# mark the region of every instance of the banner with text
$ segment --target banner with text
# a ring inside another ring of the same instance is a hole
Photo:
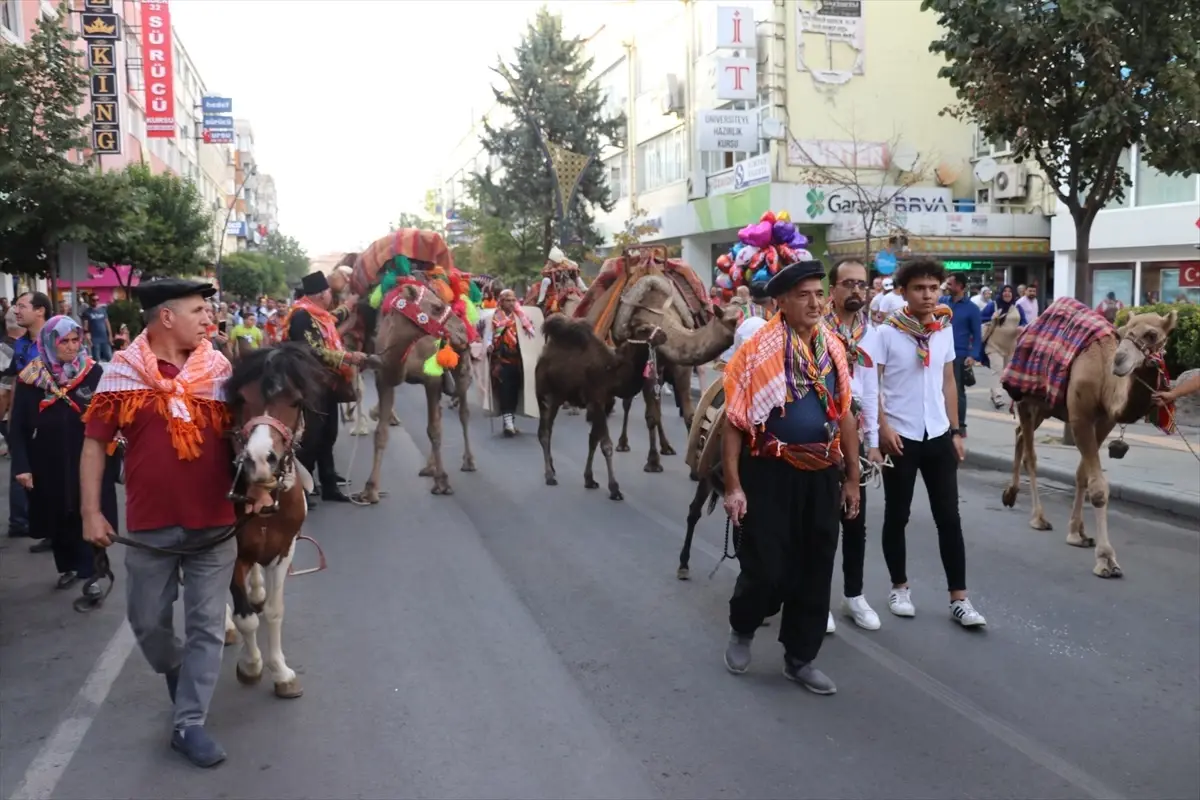
[[[702,110],[697,113],[697,146],[700,151],[715,152],[751,152],[758,149],[759,135],[759,110]]]
[[[141,7],[146,107],[146,135],[150,138],[175,138],[177,129],[173,88],[173,49],[169,7],[167,2],[142,2]]]

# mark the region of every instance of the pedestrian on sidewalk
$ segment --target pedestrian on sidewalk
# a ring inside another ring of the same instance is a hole
[[[52,303],[48,296],[39,292],[27,292],[20,295],[13,306],[17,323],[25,332],[14,344],[14,355],[3,377],[15,379],[20,373],[37,355],[37,338],[46,322],[52,315]],[[28,491],[16,481],[15,474],[10,472],[8,536],[13,537],[26,537],[31,535],[28,514]],[[31,552],[45,552],[51,550],[51,542],[45,538],[30,546]]]
[[[946,282],[949,294],[940,301],[951,309],[955,356],[953,371],[955,385],[957,389],[957,419],[950,422],[957,423],[957,429],[964,439],[967,435],[967,408],[966,387],[974,384],[973,367],[981,357],[982,340],[981,325],[981,312],[968,295],[966,283],[960,274],[952,273]]]
[[[908,304],[879,328],[880,344],[875,358],[881,369],[880,441],[883,451],[891,456],[894,466],[883,471],[885,502],[882,546],[892,583],[888,609],[897,616],[910,617],[916,615],[906,571],[905,530],[910,517],[916,479],[919,472],[927,490],[950,595],[950,613],[963,627],[983,626],[987,622],[967,598],[965,550],[958,506],[957,470],[966,453],[960,432],[952,430],[951,421],[957,418],[957,399],[953,371],[955,351],[950,309],[936,303],[945,273],[941,264],[930,259],[917,259],[900,266],[895,278]]]
[[[164,553],[154,548],[198,548],[219,539],[235,521],[235,509],[226,496],[233,477],[232,450],[225,433],[230,420],[222,389],[232,369],[205,333],[211,315],[205,302],[216,290],[206,282],[170,278],[140,283],[133,291],[145,311],[147,328],[117,354],[100,382],[85,419],[87,426],[80,468],[84,539],[103,548],[111,545],[114,529],[102,512],[101,491],[108,447],[119,431],[125,438],[126,535],[152,549],[126,548],[127,617],[143,654],[153,669],[164,676],[174,709],[171,746],[199,767],[212,767],[227,757],[204,727],[221,666],[228,594],[238,548],[234,538],[185,556]],[[186,644],[176,637],[172,616],[182,570]],[[270,504],[269,493],[251,486],[252,514]]]
[[[873,355],[878,349],[878,332],[870,323],[866,306],[867,268],[860,260],[850,258],[837,262],[829,273],[831,308],[825,320],[846,349],[852,396],[852,408],[857,421],[860,445],[865,448],[872,463],[879,464],[883,461],[878,438],[878,377]],[[880,629],[880,620],[863,595],[863,579],[866,545],[866,482],[862,480],[859,490],[859,514],[842,517],[842,538],[843,596],[840,610],[860,627],[869,630]],[[836,625],[831,611],[827,623],[827,633],[834,632]]]
[[[740,675],[750,666],[752,639],[764,620],[782,610],[779,638],[784,647],[784,676],[817,694],[835,694],[837,686],[813,664],[820,650],[827,626],[831,580],[838,539],[840,507],[851,519],[859,513],[858,433],[851,409],[852,395],[845,348],[823,320],[826,305],[823,264],[813,259],[784,266],[767,284],[767,293],[776,300],[781,311],[737,350],[724,375],[726,423],[723,430],[722,459],[726,484],[725,509],[733,523],[739,526],[738,558],[741,568],[730,604],[730,638],[724,655],[727,670]]]
[[[10,443],[13,473],[18,483],[29,492],[29,516],[31,531],[44,532],[52,546],[58,577],[57,589],[67,589],[78,580],[89,580],[95,573],[95,548],[84,540],[80,496],[80,457],[84,440],[83,414],[88,407],[104,370],[82,348],[83,329],[72,318],[62,315],[51,318],[40,330],[37,345],[38,355],[21,372],[13,396]],[[119,469],[112,458],[101,485],[101,511],[110,526],[117,526],[116,480]],[[84,585],[84,596],[94,600],[101,595],[100,585],[92,583]]]
[[[97,362],[108,362],[112,359],[114,338],[107,307],[99,305],[96,294],[92,294],[88,296],[86,307],[81,312],[82,322],[86,325],[87,337],[91,352],[91,357]]]

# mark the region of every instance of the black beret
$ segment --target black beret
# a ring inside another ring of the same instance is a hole
[[[768,282],[763,281],[759,281],[749,284],[749,290],[751,298],[759,304],[771,298],[766,289]]]
[[[823,278],[825,274],[824,266],[819,260],[798,261],[783,268],[767,282],[766,293],[772,298],[778,298],[801,282],[813,278]]]
[[[190,279],[172,278],[160,278],[140,282],[133,290],[134,295],[144,309],[150,309],[172,300],[188,297],[198,296],[207,299],[216,294],[216,289],[210,282]]]
[[[326,275],[323,272],[317,271],[304,276],[301,282],[301,289],[304,295],[316,295],[330,288]]]

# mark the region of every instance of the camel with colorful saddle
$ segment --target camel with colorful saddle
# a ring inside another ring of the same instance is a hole
[[[662,381],[671,386],[689,427],[694,413],[691,391],[692,367],[710,362],[731,345],[738,320],[737,313],[712,307],[706,289],[692,268],[680,259],[668,258],[663,247],[638,247],[626,249],[618,256],[607,260],[575,312],[575,318],[586,319],[599,339],[618,347],[626,343],[636,345],[640,376],[617,392],[624,405],[624,421],[617,451],[628,451],[628,418],[633,399],[640,393],[645,401],[650,447],[644,472],[662,472],[660,456],[675,454],[663,430],[660,398]],[[659,329],[665,336],[663,343],[652,346],[634,332]]]
[[[472,381],[470,343],[479,337],[475,327],[481,293],[469,275],[458,270],[441,235],[429,230],[399,229],[377,240],[356,257],[350,282],[351,290],[361,298],[358,306],[359,330],[368,352],[379,356],[384,366],[375,374],[380,412],[393,409],[395,388],[404,383],[422,386],[426,393],[430,457],[419,475],[434,479],[433,494],[453,494],[442,460],[442,394],[456,397],[464,439],[463,472],[476,470],[469,438],[469,404],[465,401]],[[377,412],[372,471],[362,493],[355,496],[356,502],[378,503],[382,459],[388,442],[390,414]]]

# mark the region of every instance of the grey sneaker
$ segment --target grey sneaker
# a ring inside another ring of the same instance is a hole
[[[811,662],[803,662],[786,655],[783,673],[785,678],[799,684],[813,693],[821,695],[831,695],[836,693],[836,685],[822,672],[813,666]]]
[[[743,635],[731,630],[728,643],[724,655],[724,661],[727,668],[731,673],[742,674],[746,672],[751,662],[751,645],[754,637]]]

